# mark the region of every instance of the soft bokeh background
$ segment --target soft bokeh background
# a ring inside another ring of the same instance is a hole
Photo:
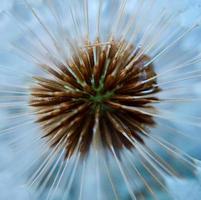
[[[29,192],[26,186],[21,185],[22,180],[15,177],[14,172],[8,167],[11,162],[13,166],[15,166],[20,155],[13,147],[13,145],[8,142],[8,138],[3,138],[3,136],[0,140],[0,200],[33,200],[34,196]],[[1,62],[0,68],[2,69],[4,63],[7,65],[12,65],[13,63],[20,62],[17,57],[12,57],[8,56],[6,50],[8,43],[11,39],[16,37],[19,33],[17,30],[13,32],[15,24],[14,22],[3,15],[3,11],[6,10],[11,11],[11,12],[23,17],[32,22],[30,17],[26,9],[22,10],[23,5],[20,0],[0,0],[0,64]],[[188,26],[201,15],[201,0],[176,0],[174,1],[169,1],[170,7],[176,7],[183,12],[179,20],[181,26],[186,27]],[[180,182],[176,182],[172,180],[167,180],[171,191],[178,199],[199,200],[201,199],[201,188],[196,180],[187,180],[189,181],[181,180]],[[197,31],[186,39],[182,46],[183,50],[191,48],[194,48],[193,51],[201,51],[201,41],[200,39],[201,31]],[[9,128],[9,122],[5,117],[11,110],[2,109],[0,113],[0,129],[7,127]],[[179,108],[182,112],[186,109],[194,112],[201,113],[201,106],[197,107],[196,104],[194,108],[192,103],[190,107],[182,106]],[[0,76],[0,83],[9,82],[12,84],[12,80],[14,80],[16,76],[4,77],[3,75],[3,71],[4,70],[0,70],[1,75]],[[30,0],[31,3],[43,11],[43,0]],[[192,149],[192,153],[201,159],[201,146],[198,145]],[[198,93],[198,97],[201,93],[201,84],[197,84],[191,89]],[[22,69],[24,63],[22,63],[17,67],[12,70],[18,72]],[[16,133],[20,132],[20,134],[27,131],[26,127],[23,129],[16,129]],[[180,128],[185,131],[189,129],[184,123]],[[24,152],[24,157],[28,157],[30,152]],[[161,200],[166,199],[166,197],[161,194]],[[17,144],[23,146],[24,142]],[[191,148],[187,144],[185,148]],[[32,139],[31,135],[27,140]],[[193,131],[192,129],[188,131]],[[197,42],[200,40],[200,43]]]

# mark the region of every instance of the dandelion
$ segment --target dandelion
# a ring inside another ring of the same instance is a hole
[[[3,117],[9,122],[7,127],[2,128],[0,135],[2,139],[8,139],[20,158],[13,170],[13,165],[9,166],[18,176],[25,177],[25,182],[36,195],[38,199],[98,199],[162,199],[161,194],[165,194],[168,199],[177,199],[169,190],[167,184],[168,177],[176,181],[194,177],[199,182],[198,174],[200,166],[199,155],[192,157],[190,147],[196,149],[199,139],[200,118],[194,115],[192,110],[191,114],[184,112],[193,104],[199,106],[200,96],[192,89],[194,85],[199,84],[200,72],[199,66],[200,60],[200,53],[195,49],[189,48],[184,52],[181,47],[188,36],[199,29],[199,18],[188,28],[180,26],[177,20],[183,11],[169,9],[167,3],[152,0],[148,1],[84,0],[69,1],[48,0],[42,3],[42,8],[37,5],[33,6],[32,2],[26,0],[18,4],[25,12],[26,19],[17,12],[3,12],[5,16],[12,19],[13,25],[17,27],[17,38],[10,39],[9,57],[15,59],[14,63],[9,59],[10,65],[2,64],[2,79],[0,89],[1,100],[0,105],[2,112],[10,112],[9,116]],[[187,126],[189,131],[182,130],[183,123]]]

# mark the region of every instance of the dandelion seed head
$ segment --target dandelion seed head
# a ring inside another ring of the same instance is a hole
[[[51,147],[57,145],[62,138],[68,138],[63,148],[66,150],[66,158],[70,157],[78,146],[83,155],[88,152],[97,128],[96,123],[100,128],[100,133],[99,138],[104,147],[110,148],[112,146],[117,150],[124,148],[130,148],[134,146],[118,133],[124,131],[129,137],[133,137],[141,143],[144,143],[141,128],[153,126],[155,123],[152,117],[142,113],[136,110],[132,111],[122,109],[124,105],[133,106],[137,108],[144,107],[154,108],[150,103],[158,99],[151,96],[147,98],[140,95],[144,94],[151,95],[156,93],[160,90],[154,77],[156,75],[152,64],[145,67],[145,64],[149,62],[150,58],[146,55],[142,55],[138,59],[134,59],[139,49],[123,41],[117,41],[112,39],[106,43],[102,43],[98,38],[94,43],[85,42],[83,47],[74,52],[71,59],[66,60],[65,64],[58,64],[58,71],[54,70],[51,66],[44,66],[46,72],[52,75],[52,78],[40,77],[34,77],[35,83],[31,88],[30,106],[33,107],[38,118],[37,122],[41,125],[44,131],[44,137],[47,137]],[[151,78],[153,79],[145,81]],[[118,123],[122,124],[122,127]]]
[[[195,177],[199,164],[192,156],[187,154],[198,147],[194,142],[199,140],[200,117],[190,115],[198,113],[199,101],[195,85],[199,91],[200,61],[200,55],[198,51],[199,36],[195,41],[197,45],[195,49],[191,40],[187,40],[189,34],[199,35],[195,30],[200,24],[196,21],[189,26],[179,20],[186,8],[181,2],[175,2],[179,9],[172,9],[167,1],[112,0],[108,1],[80,0],[71,1],[67,0],[53,0],[41,1],[24,0],[15,3],[10,13],[3,17],[11,19],[8,34],[3,37],[3,42],[12,41],[7,47],[13,46],[8,57],[2,56],[1,64],[7,63],[1,69],[0,78],[0,107],[8,116],[1,112],[6,125],[2,125],[1,137],[10,142],[16,151],[15,157],[19,159],[18,164],[12,165],[20,178],[24,175],[28,186],[39,199],[102,199],[161,199],[164,192],[168,199],[173,199],[168,187],[168,178],[175,180]],[[194,111],[190,105],[194,104]],[[15,27],[16,31],[10,31]]]

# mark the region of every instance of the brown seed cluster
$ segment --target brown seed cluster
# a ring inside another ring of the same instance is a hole
[[[98,139],[104,148],[110,148],[111,146],[117,151],[123,148],[131,148],[135,146],[125,137],[125,133],[128,137],[144,144],[142,129],[155,125],[154,119],[150,116],[132,108],[154,108],[150,103],[158,100],[154,96],[159,90],[156,79],[152,78],[156,75],[152,64],[145,67],[145,64],[150,61],[149,57],[145,55],[138,56],[140,50],[124,41],[120,42],[113,40],[103,45],[98,39],[93,43],[86,42],[84,48],[76,48],[71,59],[66,60],[64,64],[56,64],[56,67],[51,66],[41,65],[51,76],[43,77],[34,77],[35,81],[35,85],[31,87],[30,105],[34,110],[38,118],[37,123],[39,123],[43,129],[44,137],[48,139],[50,146],[56,148],[60,147],[65,148],[66,158],[70,158],[75,151],[79,151],[83,155],[87,154],[94,138]]]

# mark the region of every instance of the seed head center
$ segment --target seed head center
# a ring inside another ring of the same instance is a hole
[[[103,102],[106,101],[110,99],[114,94],[114,92],[112,91],[105,91],[104,85],[101,82],[98,87],[93,86],[95,87],[93,87],[94,93],[94,95],[91,95],[89,99],[90,101],[91,102],[96,105],[100,105],[105,103]]]
[[[66,158],[70,158],[77,149],[84,155],[88,153],[91,146],[98,134],[104,148],[111,148],[111,144],[116,151],[126,148],[129,149],[135,146],[125,138],[125,134],[144,144],[142,129],[147,127],[151,127],[155,125],[153,117],[141,112],[137,111],[141,109],[154,110],[152,103],[159,100],[155,96],[160,90],[157,85],[156,75],[153,64],[145,67],[145,63],[150,62],[150,57],[146,55],[139,56],[133,45],[129,44],[125,41],[119,41],[113,40],[107,45],[102,45],[98,42],[87,44],[86,47],[78,49],[77,51],[72,53],[72,58],[67,58],[66,65],[59,62],[57,66],[41,65],[47,72],[46,75],[34,77],[35,83],[31,89],[30,106],[34,108],[37,115],[37,121],[43,129],[43,137],[47,138],[50,147],[54,147],[60,144],[61,141],[64,141],[63,147],[66,151]]]

